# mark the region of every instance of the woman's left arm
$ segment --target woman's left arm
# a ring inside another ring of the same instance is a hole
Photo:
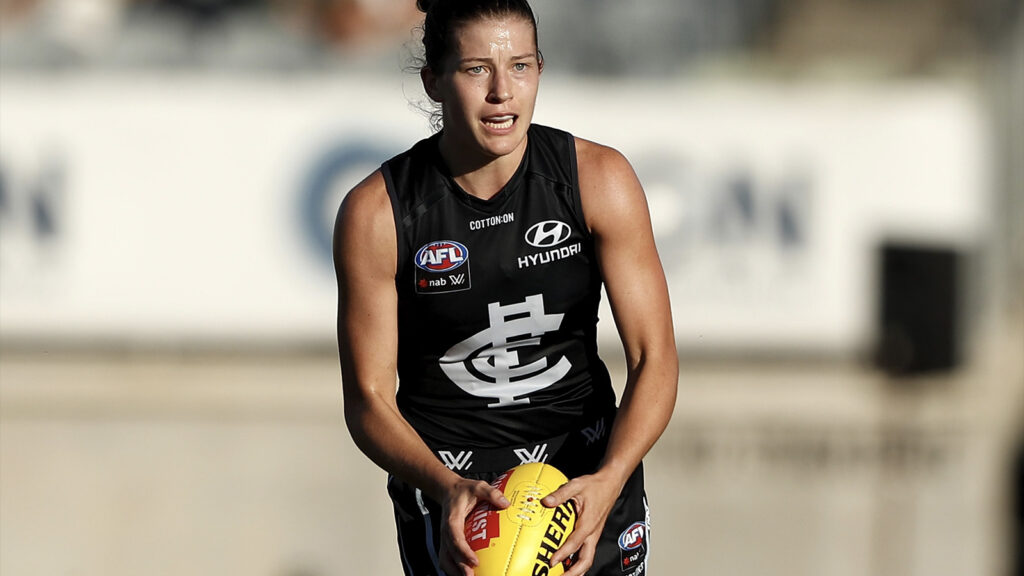
[[[594,237],[597,255],[615,322],[623,344],[627,366],[627,379],[605,457],[595,473],[573,479],[546,498],[544,504],[552,507],[575,498],[579,513],[576,529],[550,561],[553,566],[578,550],[578,562],[564,576],[581,576],[592,565],[597,542],[607,518],[626,481],[665,429],[674,409],[678,378],[678,364],[667,285],[654,240],[647,202],[641,185],[628,161],[616,150],[577,138],[579,182],[585,218]]]

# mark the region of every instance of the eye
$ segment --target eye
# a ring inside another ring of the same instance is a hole
[[[468,74],[477,75],[484,73],[485,70],[483,66],[474,66],[467,69]]]
[[[526,63],[521,62],[519,63],[514,64],[514,70],[518,72],[522,72],[526,71],[529,67],[530,66]]]

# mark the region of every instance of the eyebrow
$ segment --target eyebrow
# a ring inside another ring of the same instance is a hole
[[[493,60],[488,57],[469,57],[459,60],[459,64],[464,64],[472,62],[490,62]],[[520,55],[512,56],[510,60],[523,60],[537,57],[536,53],[527,53]]]

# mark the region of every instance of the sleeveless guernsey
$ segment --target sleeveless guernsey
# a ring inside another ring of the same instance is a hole
[[[398,240],[398,407],[430,447],[495,448],[527,443],[577,430],[614,409],[615,398],[608,373],[597,353],[596,330],[601,280],[591,235],[585,225],[580,200],[574,139],[569,133],[532,124],[523,160],[506,186],[488,201],[473,197],[461,189],[448,172],[438,151],[438,133],[381,165],[394,213]]]

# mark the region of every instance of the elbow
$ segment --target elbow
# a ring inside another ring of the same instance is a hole
[[[353,428],[358,427],[358,423],[362,421],[365,408],[365,403],[359,400],[346,397],[343,401],[343,412],[346,425],[351,432]]]
[[[346,425],[350,432],[354,436],[362,434],[367,428],[372,417],[373,411],[373,403],[366,398],[356,395],[346,395],[344,399],[344,405],[343,412]]]
[[[629,372],[635,374],[646,372],[657,374],[660,380],[670,381],[674,384],[678,379],[679,370],[678,353],[673,342],[659,342],[655,344],[649,344],[638,347],[638,352],[628,363]]]
[[[345,424],[350,436],[357,447],[367,455],[372,448],[371,436],[374,427],[372,412],[365,401],[359,400],[352,400],[346,399],[344,409]]]
[[[393,397],[389,398],[382,397],[378,394],[372,392],[368,393],[347,391],[343,398],[343,413],[347,429],[358,444],[360,440],[368,436],[378,423],[387,418],[388,413],[397,412]]]
[[[674,408],[677,395],[679,372],[678,354],[675,346],[662,345],[644,348],[628,366],[629,377],[627,382],[639,384],[648,391],[644,393],[650,400]]]

